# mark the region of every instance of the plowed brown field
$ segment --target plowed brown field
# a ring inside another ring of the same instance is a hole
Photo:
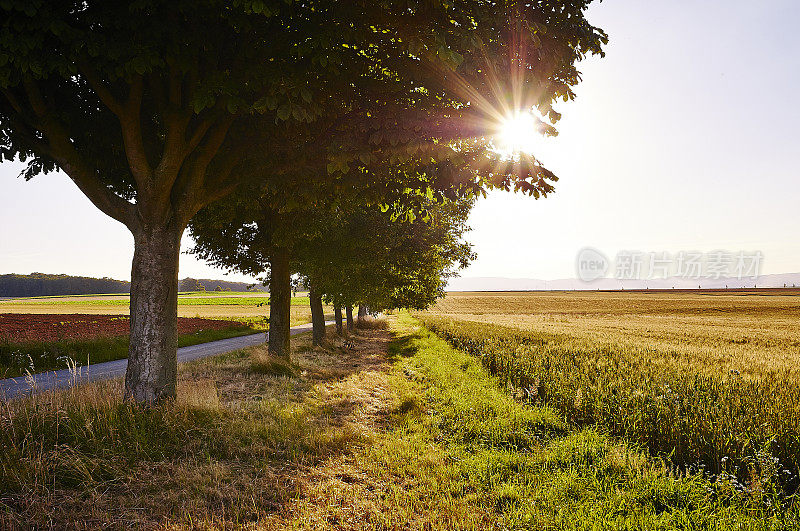
[[[89,340],[101,338],[123,337],[129,335],[129,316],[122,315],[60,314],[62,315],[44,314],[8,314],[0,314],[0,341],[15,343],[44,342],[63,340]],[[178,317],[178,335],[190,334],[203,330],[223,330],[243,325],[236,321]]]

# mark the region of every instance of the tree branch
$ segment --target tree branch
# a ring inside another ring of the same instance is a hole
[[[147,79],[150,90],[159,112],[163,114],[167,106],[164,88],[158,76],[153,75],[149,75]]]
[[[191,136],[187,142],[187,150],[190,151],[194,149],[198,146],[214,123],[223,113],[225,106],[224,98],[219,98],[214,107],[207,111],[206,116],[200,119],[199,122]]]
[[[23,109],[22,105],[10,89],[6,88],[3,88],[2,91],[7,100],[14,110],[20,117],[24,117],[25,113]]]
[[[225,140],[228,131],[233,123],[234,119],[234,115],[230,115],[221,120],[207,133],[205,142],[198,148],[199,152],[194,162],[195,170],[200,170],[201,175],[201,179],[205,177],[205,172],[212,159],[216,156],[218,152]]]
[[[158,181],[154,199],[160,207],[166,207],[174,187],[182,172],[182,168],[196,144],[192,145],[186,139],[188,127],[192,117],[192,112],[190,108],[181,106],[181,102],[187,100],[183,95],[183,80],[176,68],[171,66],[169,80],[168,101],[165,101],[162,94],[159,105],[165,127],[166,133],[161,160],[156,169],[154,177]]]
[[[169,83],[169,102],[175,109],[179,109],[182,104],[181,100],[182,90],[181,91],[182,77],[173,63],[171,66],[170,64]]]
[[[237,181],[229,183],[205,194],[203,199],[196,206],[195,213],[205,206],[223,198],[235,191],[239,184],[238,179]]]
[[[13,126],[16,133],[23,137],[33,152],[39,155],[53,158],[53,154],[50,146],[36,135],[36,128],[32,127],[19,113],[15,116],[10,114],[7,119]]]
[[[126,156],[133,176],[138,188],[145,191],[151,184],[152,170],[147,159],[142,136],[141,119],[140,115],[143,87],[143,81],[141,75],[133,78],[127,100],[123,103],[113,95],[108,87],[102,80],[97,72],[87,60],[83,58],[75,62],[79,70],[102,103],[118,117],[121,126]]]
[[[95,92],[102,103],[120,118],[124,110],[123,105],[111,92],[109,88],[105,85],[96,71],[87,60],[81,59],[76,61],[76,65],[83,76]]]
[[[215,172],[213,180],[208,178],[207,169],[199,173],[196,169],[183,183],[186,195],[191,197],[190,204],[181,214],[188,222],[195,213],[205,206],[224,197],[235,190],[241,180],[237,177],[231,180],[230,175],[242,159],[247,150],[243,145],[231,149],[222,155],[218,155],[214,162],[214,167],[219,169]]]
[[[148,160],[142,134],[141,113],[141,108],[143,88],[143,80],[141,76],[137,76],[132,81],[128,98],[118,115],[121,127],[126,157],[133,177],[140,192],[149,193],[153,185],[153,170]]]
[[[48,140],[49,148],[49,154],[67,174],[96,207],[109,216],[124,224],[133,232],[138,224],[133,205],[115,194],[100,180],[96,169],[92,168],[80,155],[75,148],[64,126],[55,118],[54,113],[50,110],[35,81],[29,77],[25,77],[22,82],[31,106],[39,121],[41,131]]]

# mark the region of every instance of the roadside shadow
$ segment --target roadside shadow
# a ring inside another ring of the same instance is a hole
[[[413,334],[410,335],[406,334],[401,337],[395,336],[388,346],[388,360],[393,363],[403,358],[407,358],[413,356],[417,350],[417,346],[415,344],[417,337]]]

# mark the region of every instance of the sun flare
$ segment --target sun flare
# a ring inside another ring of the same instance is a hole
[[[521,153],[528,154],[532,153],[540,136],[537,126],[537,121],[534,115],[529,112],[517,112],[502,121],[496,139],[497,147],[499,151],[512,155]]]

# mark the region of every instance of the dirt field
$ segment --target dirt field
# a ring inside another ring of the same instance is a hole
[[[123,337],[129,335],[129,317],[122,315],[103,315],[81,314],[58,315],[36,314],[0,314],[0,342],[5,341],[13,343],[40,342],[67,340],[90,340],[104,338]],[[242,326],[241,322],[193,318],[178,318],[178,335],[190,334],[203,330],[219,330]]]

